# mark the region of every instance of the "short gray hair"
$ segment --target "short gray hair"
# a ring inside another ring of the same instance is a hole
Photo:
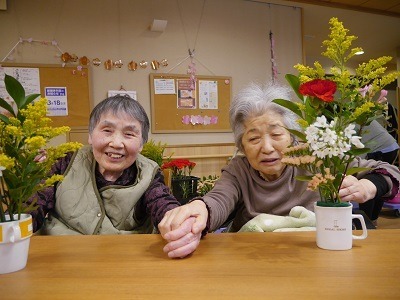
[[[260,116],[269,111],[272,111],[282,116],[282,119],[286,128],[300,130],[299,126],[296,121],[298,118],[293,112],[273,102],[274,99],[283,99],[290,100],[291,96],[291,92],[289,88],[278,84],[268,83],[263,86],[255,83],[250,83],[249,85],[240,91],[234,98],[230,106],[230,124],[234,134],[235,145],[239,150],[243,152],[242,139],[245,130],[244,123],[249,119]]]
[[[122,113],[125,113],[132,118],[137,120],[141,126],[142,141],[142,145],[146,143],[148,139],[149,127],[150,129],[149,119],[144,109],[140,103],[126,95],[119,95],[118,95],[107,98],[102,101],[95,106],[90,115],[89,126],[89,134],[91,134],[96,126],[99,122],[103,114],[110,112],[117,116]]]

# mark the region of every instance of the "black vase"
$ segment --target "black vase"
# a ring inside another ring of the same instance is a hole
[[[190,176],[184,176],[186,177],[178,178],[172,178],[171,183],[172,192],[175,197],[181,204],[185,204],[186,203],[197,195],[197,186],[199,178],[200,177]]]

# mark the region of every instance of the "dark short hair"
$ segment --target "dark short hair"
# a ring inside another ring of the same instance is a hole
[[[115,116],[121,113],[125,113],[131,117],[139,122],[141,126],[142,142],[144,145],[148,139],[149,127],[150,129],[149,119],[144,109],[141,104],[137,101],[126,95],[119,95],[106,98],[95,106],[90,115],[89,124],[89,134],[91,134],[96,126],[99,122],[103,114],[110,112],[112,112]]]

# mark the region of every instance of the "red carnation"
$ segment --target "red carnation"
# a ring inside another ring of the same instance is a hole
[[[176,159],[168,162],[166,162],[162,165],[161,169],[171,169],[172,171],[172,177],[181,177],[190,176],[191,172],[196,165],[197,164],[186,159]]]
[[[330,80],[314,79],[314,80],[304,83],[300,86],[299,91],[302,95],[315,97],[325,102],[333,102],[334,98],[335,97],[333,97],[336,91],[336,83]]]

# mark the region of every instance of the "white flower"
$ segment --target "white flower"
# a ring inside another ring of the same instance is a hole
[[[327,120],[325,116],[323,115],[321,116],[316,118],[316,121],[313,125],[320,128],[324,128],[328,127]]]
[[[317,118],[316,121],[307,128],[305,132],[307,141],[313,154],[319,158],[332,157],[338,157],[343,158],[346,152],[350,151],[353,145],[359,148],[364,148],[364,146],[361,142],[361,137],[353,135],[356,133],[354,124],[350,124],[342,131],[337,132],[338,128],[336,128],[336,119],[328,123],[325,115]]]
[[[364,144],[361,143],[361,137],[359,136],[353,136],[352,138],[351,136],[350,142],[358,148],[360,148],[360,149],[365,147]]]
[[[350,124],[345,128],[344,133],[344,134],[348,139],[352,139],[351,138],[355,133],[356,135],[355,126],[354,124]]]

